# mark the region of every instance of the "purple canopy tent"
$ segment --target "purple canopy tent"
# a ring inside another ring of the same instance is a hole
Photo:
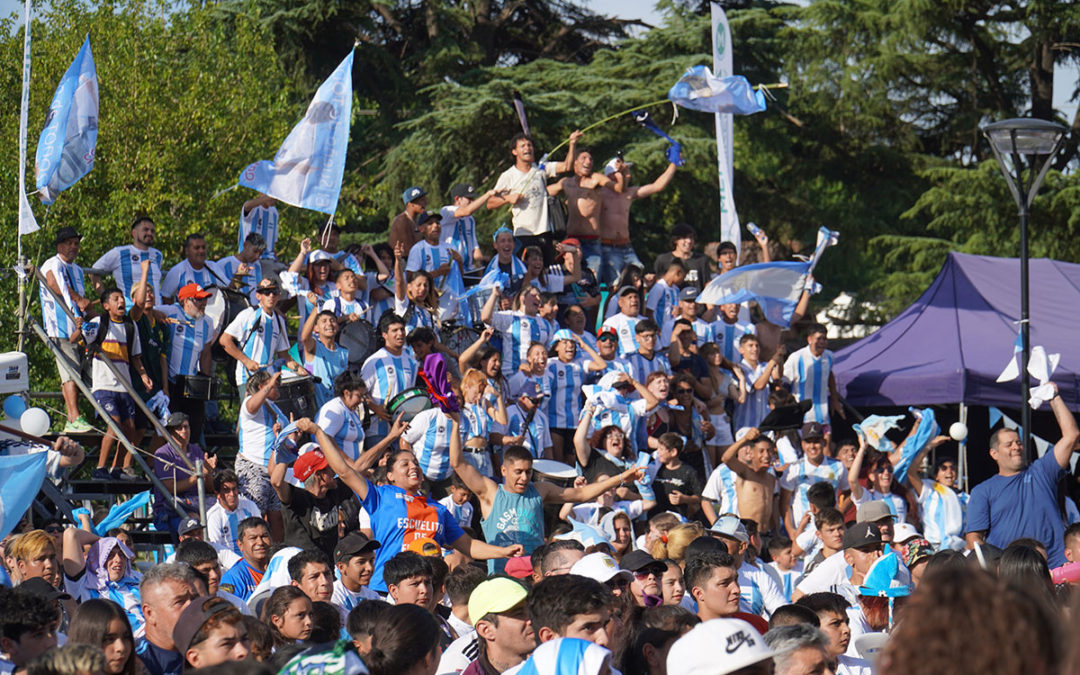
[[[1020,381],[995,382],[1011,355],[1018,331],[1019,305],[1019,259],[950,253],[938,277],[917,301],[879,330],[837,353],[833,369],[841,392],[854,407],[945,404],[983,405],[1016,408],[1020,407]],[[1045,259],[1030,260],[1031,345],[1042,345],[1048,353],[1061,353],[1061,361],[1053,377],[1064,401],[1072,411],[1080,411],[1080,265]]]

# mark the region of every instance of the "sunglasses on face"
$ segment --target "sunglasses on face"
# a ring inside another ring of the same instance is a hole
[[[693,393],[693,388],[677,388],[676,391],[677,395],[688,395]]]
[[[271,295],[280,295],[280,290],[276,288],[260,288],[256,290],[256,294]]]

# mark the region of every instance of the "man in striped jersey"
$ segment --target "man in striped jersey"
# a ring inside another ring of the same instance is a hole
[[[257,285],[263,279],[263,270],[260,259],[266,247],[265,239],[256,232],[252,232],[244,240],[244,244],[239,253],[219,260],[217,264],[232,289],[247,295],[251,304],[257,304],[258,300],[256,292]]]
[[[723,304],[718,307],[719,318],[711,324],[714,340],[720,348],[723,357],[733,364],[738,364],[742,358],[739,348],[739,341],[743,335],[756,334],[756,326],[748,321],[740,320],[740,304]]]
[[[783,374],[784,380],[791,385],[791,390],[797,401],[812,399],[814,404],[804,417],[805,422],[816,422],[822,425],[827,439],[830,435],[830,411],[845,417],[832,371],[833,353],[827,349],[827,338],[826,329],[819,324],[813,324],[807,335],[807,346],[796,351],[790,355],[784,365]]]
[[[659,330],[655,321],[651,319],[644,319],[635,325],[634,330],[638,346],[636,350],[623,356],[620,360],[626,365],[625,369],[635,381],[644,382],[651,373],[660,371],[670,375],[672,371],[668,358],[663,354],[656,351]]]
[[[132,287],[140,276],[140,261],[147,260],[151,261],[150,282],[155,291],[155,305],[161,304],[160,288],[161,290],[163,256],[160,251],[152,247],[155,239],[155,224],[148,216],[139,216],[132,222],[131,231],[133,240],[132,244],[115,247],[104,254],[93,265],[94,270],[107,272],[113,275],[114,279],[127,301],[127,310],[133,304],[131,293]],[[94,273],[89,275],[94,288],[100,293],[104,288],[100,277]]]
[[[483,206],[495,193],[494,188],[478,196],[471,184],[455,184],[450,191],[451,205],[442,207],[440,212],[442,216],[442,243],[458,251],[464,261],[464,272],[482,269],[486,261],[479,244],[476,229],[476,221],[473,214]]]
[[[260,306],[246,309],[236,316],[220,337],[220,343],[227,353],[237,361],[235,374],[237,386],[244,386],[251,373],[264,367],[272,367],[277,359],[284,360],[288,368],[302,375],[307,375],[307,371],[289,356],[289,343],[285,319],[275,310],[280,294],[280,287],[271,279],[263,279],[256,290]]]
[[[183,248],[185,259],[172,267],[166,275],[161,288],[161,296],[167,299],[173,298],[180,287],[193,282],[205,287],[212,286],[226,286],[230,280],[216,262],[207,260],[207,243],[204,235],[197,233],[186,236]]]
[[[201,440],[205,416],[205,400],[190,398],[184,395],[186,378],[211,373],[211,349],[214,338],[213,321],[204,314],[209,294],[199,284],[192,283],[184,286],[177,293],[177,304],[154,307],[166,316],[170,331],[170,348],[168,362],[169,389],[171,396],[170,409],[174,412],[183,412],[189,416],[191,430],[191,438],[196,441]]]
[[[602,328],[613,328],[617,333],[619,340],[619,354],[624,355],[634,352],[639,349],[634,330],[636,324],[645,318],[639,315],[641,303],[639,292],[635,287],[627,285],[621,288],[617,294],[617,302],[620,312],[602,322]]]
[[[50,258],[40,267],[49,288],[61,298],[76,317],[81,317],[92,303],[85,296],[85,283],[83,269],[74,263],[80,248],[82,236],[71,226],[58,229],[55,239],[56,255]],[[54,297],[43,286],[39,292],[46,333],[67,357],[77,365],[81,362],[75,346],[70,338],[76,328],[62,309],[57,307]],[[62,393],[68,420],[63,432],[72,433],[89,431],[90,425],[79,413],[77,405],[77,386],[67,370],[58,362]]]
[[[568,329],[560,329],[552,338],[551,344],[555,349],[558,358],[549,361],[545,372],[543,390],[549,393],[546,413],[551,432],[555,461],[565,462],[564,454],[571,446],[582,404],[581,393],[587,373],[607,370],[607,362],[579,336]],[[591,360],[583,361],[576,359],[579,345]]]
[[[804,457],[799,461],[789,465],[780,481],[781,492],[780,505],[780,514],[789,537],[793,540],[798,536],[797,528],[804,514],[809,510],[808,488],[815,483],[827,481],[839,492],[849,489],[847,471],[840,461],[827,457],[824,452],[825,444],[823,426],[816,422],[803,423],[800,433]]]
[[[367,385],[369,399],[367,403],[374,413],[367,435],[369,444],[374,445],[389,433],[391,419],[385,407],[394,396],[414,386],[418,369],[418,364],[411,354],[405,352],[405,324],[402,318],[392,313],[386,313],[379,319],[379,330],[385,345],[365,361],[361,369],[361,375]]]
[[[266,195],[261,195],[244,203],[242,207],[237,251],[242,251],[250,234],[258,234],[264,239],[264,248],[260,254],[262,259],[276,260],[275,247],[277,242],[279,214],[275,205],[277,200]]]

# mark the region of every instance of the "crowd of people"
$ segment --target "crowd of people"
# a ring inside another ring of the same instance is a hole
[[[6,587],[0,589],[0,672],[176,675],[186,672],[437,674],[625,673],[629,675],[1007,672],[1055,672],[1073,662],[1062,627],[1069,599],[1054,579],[1080,558],[1080,530],[1058,505],[1058,485],[1080,438],[1077,422],[1058,396],[1051,401],[1062,439],[1029,467],[1017,432],[999,429],[988,443],[999,474],[965,494],[946,437],[919,436],[920,416],[897,448],[834,430],[834,416],[845,416],[823,326],[785,332],[748,304],[705,305],[696,301],[710,281],[738,266],[734,241],[699,246],[693,226],[671,226],[671,247],[647,270],[629,242],[631,203],[664,190],[682,162],[677,152],[653,183],[633,185],[630,164],[617,156],[598,171],[575,131],[565,160],[537,165],[531,139],[521,134],[511,141],[512,164],[485,193],[457,184],[446,207],[429,212],[423,187],[407,188],[385,243],[339,248],[340,230],[331,225],[287,253],[274,200],[263,195],[242,205],[236,255],[210,261],[206,236],[188,235],[181,260],[167,269],[148,216],[131,223],[132,243],[111,249],[84,271],[78,261],[82,237],[70,226],[56,231],[56,255],[42,265],[41,309],[61,376],[69,434],[87,431],[76,381],[82,363],[98,411],[112,420],[91,475],[97,480],[139,478],[129,447],[152,454],[154,525],[174,538],[168,559],[137,557],[127,527],[97,530],[104,513],[79,512],[78,522],[26,522],[2,542]],[[215,393],[224,380],[238,392],[236,457],[221,457],[206,444],[206,433],[226,423]],[[473,213],[507,206],[512,222],[481,242]],[[64,437],[49,451],[66,459],[50,465],[54,479],[82,460]],[[559,195],[565,196],[566,237],[552,235]],[[769,238],[758,230],[756,260],[772,260]],[[805,315],[811,291],[805,290],[792,321]]]

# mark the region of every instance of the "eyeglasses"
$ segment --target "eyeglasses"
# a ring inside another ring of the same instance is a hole
[[[268,288],[258,288],[256,291],[257,294],[274,295],[280,295],[280,290],[276,288],[272,288],[266,287]]]

